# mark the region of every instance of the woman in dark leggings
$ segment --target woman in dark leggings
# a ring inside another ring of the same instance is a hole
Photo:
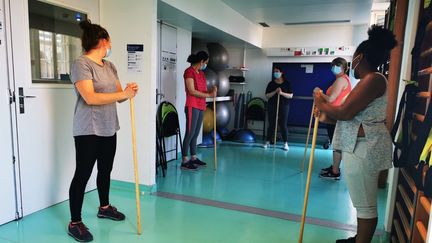
[[[191,66],[185,70],[184,74],[186,98],[185,110],[186,116],[186,131],[183,142],[182,159],[181,169],[190,170],[196,170],[201,166],[206,166],[206,163],[196,157],[197,138],[200,131],[203,119],[203,114],[206,108],[206,102],[205,98],[210,97],[216,97],[217,89],[215,86],[210,92],[207,92],[206,79],[203,71],[207,65],[209,57],[207,53],[203,51],[201,51],[196,54],[192,54],[188,57],[187,62],[191,63]],[[191,159],[188,159],[188,151],[190,151]]]
[[[273,80],[268,83],[266,90],[266,97],[268,100],[268,105],[267,105],[269,125],[267,135],[267,141],[264,146],[265,149],[274,141],[274,136],[276,121],[277,99],[278,95],[280,95],[279,106],[278,120],[277,122],[281,130],[282,137],[284,141],[284,150],[289,151],[288,140],[288,129],[287,125],[289,109],[289,99],[291,99],[293,95],[290,83],[287,79],[286,81],[280,68],[276,67],[273,70]]]
[[[110,37],[107,31],[102,27],[85,20],[80,23],[80,27],[83,29],[82,44],[85,53],[74,62],[71,73],[71,80],[74,85],[77,96],[73,124],[73,132],[76,154],[76,169],[69,190],[71,221],[68,226],[68,234],[78,241],[83,242],[93,241],[93,236],[81,220],[81,213],[86,185],[91,175],[95,163],[97,160],[97,187],[99,195],[100,206],[97,213],[97,217],[110,219],[118,221],[124,220],[125,216],[109,203],[110,176],[116,150],[116,133],[119,129],[119,125],[115,103],[124,101],[135,96],[138,90],[137,84],[133,83],[127,84],[125,90],[122,89],[114,64],[104,59],[109,56],[111,49]]]

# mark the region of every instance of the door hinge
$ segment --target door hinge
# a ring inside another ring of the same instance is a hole
[[[9,100],[10,104],[14,103],[16,100],[15,96],[15,92],[13,92],[10,88],[9,91]]]
[[[12,159],[13,165],[15,165],[16,161],[16,157],[14,155]]]

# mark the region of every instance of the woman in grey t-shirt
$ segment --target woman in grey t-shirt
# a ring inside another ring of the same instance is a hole
[[[97,215],[100,218],[107,218],[118,221],[124,220],[125,216],[109,203],[110,176],[116,150],[116,133],[119,129],[119,125],[116,107],[116,102],[122,102],[135,96],[138,90],[137,84],[129,83],[123,91],[115,67],[111,62],[103,59],[111,53],[111,46],[109,34],[103,27],[93,24],[88,20],[79,23],[83,31],[82,38],[82,47],[86,52],[74,62],[71,73],[71,80],[74,85],[77,96],[73,124],[73,134],[75,142],[76,156],[76,170],[69,189],[71,220],[68,229],[68,234],[78,241],[85,242],[91,241],[93,237],[86,226],[82,223],[81,212],[84,196],[85,188],[93,169],[95,163],[97,160],[97,187],[99,195],[100,205]]]

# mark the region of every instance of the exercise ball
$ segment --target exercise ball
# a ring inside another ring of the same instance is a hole
[[[220,71],[218,74],[218,90],[217,95],[220,96],[226,96],[228,93],[230,88],[229,77],[230,74],[228,70],[223,70],[225,71]]]
[[[222,141],[221,137],[218,131],[216,131],[216,141]],[[214,137],[214,130],[211,130],[210,135],[210,136],[213,141]]]
[[[211,108],[207,108],[204,112],[203,119],[203,131],[204,133],[208,133],[213,129],[214,125],[214,121],[213,110]]]
[[[225,139],[228,135],[230,132],[228,128],[224,127],[221,127],[217,128],[218,133],[221,135],[222,139]]]
[[[209,52],[209,61],[208,66],[214,70],[216,71],[220,71],[225,69],[228,65],[229,56],[227,50],[221,45],[217,43],[210,43],[206,46]]]
[[[221,102],[223,103],[218,103],[216,106],[216,119],[217,127],[226,127],[228,124],[230,120],[230,112],[228,106],[228,105],[229,104]]]
[[[214,146],[213,137],[211,133],[203,133],[202,138],[202,144],[201,142],[200,147],[212,147]]]
[[[213,86],[218,86],[218,75],[212,69],[208,68],[207,67],[204,71],[206,78],[207,89],[208,91],[212,90]]]
[[[233,140],[238,142],[245,143],[255,143],[256,139],[256,136],[254,132],[249,129],[240,129],[242,130],[238,130],[236,134],[235,133],[234,138]]]

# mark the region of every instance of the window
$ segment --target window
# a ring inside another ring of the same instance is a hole
[[[71,66],[74,60],[80,56],[82,52],[80,36],[81,32],[78,22],[87,18],[86,14],[56,6],[35,0],[29,0],[29,14],[30,36],[31,61],[32,75],[33,83],[70,83],[69,77]]]

